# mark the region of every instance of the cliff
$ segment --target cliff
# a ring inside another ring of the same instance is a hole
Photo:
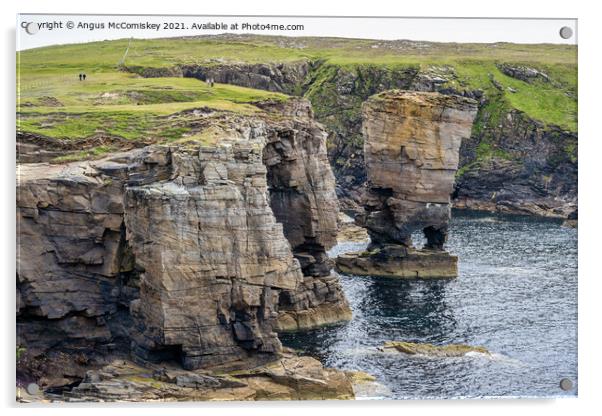
[[[337,182],[337,192],[344,210],[354,215],[361,214],[361,189],[366,179],[361,128],[361,104],[371,96],[390,89],[403,89],[465,96],[478,101],[479,109],[471,136],[462,144],[454,200],[455,207],[566,218],[577,206],[576,47],[556,45],[520,45],[504,44],[482,45],[443,44],[426,42],[329,39],[325,38],[291,38],[225,35],[195,39],[182,39],[171,46],[178,48],[193,43],[203,45],[203,53],[193,65],[183,57],[170,66],[151,67],[132,63],[130,70],[150,77],[168,71],[173,76],[192,77],[203,80],[210,77],[220,82],[304,96],[313,103],[317,119],[329,129],[328,154]],[[224,43],[239,51],[231,56],[223,50]]]
[[[463,68],[456,66],[422,66],[411,65],[396,67],[363,64],[349,67],[330,64],[319,64],[314,66],[304,81],[288,85],[289,79],[272,72],[272,83],[290,86],[272,90],[300,91],[314,103],[317,119],[327,126],[331,134],[329,138],[329,159],[337,179],[339,197],[345,209],[350,212],[361,211],[360,192],[366,178],[361,127],[361,104],[372,95],[391,89],[437,92],[460,95],[475,99],[480,103],[474,130],[462,145],[460,153],[460,168],[454,196],[455,207],[566,218],[575,208],[577,201],[577,135],[575,131],[549,122],[543,122],[511,105],[517,81],[516,72],[501,72],[494,66],[484,65],[484,71],[501,74],[483,81],[462,77]],[[259,83],[230,78],[237,85],[261,87]],[[551,88],[545,78],[538,78],[530,83],[544,84],[544,88]],[[225,74],[236,69],[228,65],[222,65]],[[213,73],[219,72],[219,66],[212,68]],[[528,84],[519,78],[517,83]],[[503,68],[515,68],[508,64]]]
[[[363,104],[364,152],[368,176],[367,187],[362,199],[365,214],[359,218],[359,223],[367,229],[372,240],[367,253],[353,253],[340,256],[337,260],[337,268],[346,273],[365,275],[430,278],[453,277],[457,275],[457,259],[443,251],[447,235],[451,209],[450,197],[453,191],[455,174],[458,167],[460,143],[469,135],[477,110],[476,101],[464,97],[394,90],[376,95]],[[412,233],[419,230],[424,232],[426,243],[423,250],[415,250],[412,243]]]
[[[325,131],[311,119],[310,105],[303,100],[280,105],[272,103],[265,106],[279,109],[278,118],[267,112],[251,116],[209,111],[186,114],[188,123],[201,130],[186,140],[175,143],[159,143],[114,153],[101,159],[60,164],[40,162],[18,164],[17,213],[18,217],[17,304],[18,344],[27,348],[31,372],[50,372],[35,357],[53,357],[58,379],[83,378],[83,371],[95,362],[98,366],[111,357],[128,355],[131,340],[133,354],[144,363],[175,359],[188,369],[238,363],[243,367],[276,359],[282,348],[274,329],[299,329],[350,319],[350,311],[336,277],[332,276],[324,252],[336,242],[337,206],[333,176],[326,161]],[[81,353],[83,363],[60,361],[60,353]],[[36,160],[38,150],[21,147],[26,160]],[[206,126],[213,126],[208,140]],[[320,203],[330,209],[321,211]]]

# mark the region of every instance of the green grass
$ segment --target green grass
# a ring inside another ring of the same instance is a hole
[[[98,146],[93,148],[86,150],[75,152],[70,153],[62,156],[57,157],[51,160],[51,163],[61,163],[74,161],[86,159],[92,159],[99,158],[115,150],[112,146]]]
[[[577,112],[576,47],[567,45],[465,44],[395,41],[389,42],[362,39],[269,37],[264,36],[224,36],[209,37],[132,40],[125,64],[132,67],[168,68],[183,64],[217,65],[227,61],[253,63],[309,61],[325,63],[312,73],[313,80],[305,94],[314,104],[317,116],[331,127],[357,118],[362,98],[376,87],[372,75],[375,70],[387,69],[389,76],[398,76],[396,70],[446,65],[454,68],[458,77],[448,85],[461,90],[482,89],[490,101],[481,110],[474,129],[492,126],[512,108],[525,112],[529,117],[573,131],[577,130]],[[18,77],[17,126],[19,130],[65,139],[82,138],[101,133],[136,139],[159,137],[175,141],[188,133],[187,127],[169,122],[167,116],[192,108],[206,107],[246,114],[258,111],[251,102],[268,99],[287,99],[284,95],[229,85],[216,84],[214,89],[195,79],[174,77],[148,78],[120,71],[117,67],[130,40],[118,40],[37,48],[17,53]],[[333,80],[339,69],[356,71],[363,81],[358,84],[358,97],[345,108],[341,108]],[[538,82],[531,84],[505,76],[495,65],[500,62],[529,65],[549,74],[555,83]],[[491,82],[490,75],[504,87],[503,91],[497,91]],[[80,72],[86,72],[88,79],[81,83],[76,76]],[[294,91],[302,92],[301,86]]]
[[[524,112],[531,117],[542,122],[556,125],[571,131],[577,131],[577,101],[574,97],[576,96],[576,65],[560,64],[554,66],[555,70],[551,71],[552,66],[529,64],[552,75],[553,80],[561,85],[555,86],[551,83],[538,80],[531,84],[505,75],[491,62],[462,62],[455,66],[459,80],[453,83],[457,86],[484,90],[490,99],[489,108],[490,113],[497,117],[503,116],[511,107]],[[503,87],[503,91],[497,91],[490,78],[490,74]],[[530,65],[526,62],[512,62],[516,65]],[[489,125],[494,125],[499,120],[493,120]]]
[[[261,100],[270,99],[284,100],[285,95],[230,85],[217,84],[211,88],[203,82],[189,78],[145,78],[113,69],[106,72],[87,72],[88,80],[80,81],[74,76],[59,75],[55,70],[29,72],[22,70],[20,74],[18,93],[18,110],[17,126],[19,130],[65,139],[85,138],[98,133],[105,133],[131,139],[143,139],[151,137],[177,138],[187,132],[186,128],[174,125],[165,120],[166,116],[189,109],[207,107],[220,110],[249,114],[259,110],[249,103]]]
[[[137,105],[158,104],[180,102],[211,104],[215,102],[230,102],[234,104],[246,103],[269,98],[283,99],[284,95],[230,85],[216,84],[213,88],[198,80],[190,78],[145,78],[113,69],[107,72],[87,72],[88,76],[87,81],[79,81],[76,73],[70,76],[52,71],[41,73],[37,71],[31,73],[22,68],[19,74],[19,103],[24,111],[26,103],[39,104],[40,97],[56,97],[64,106],[92,106],[97,107],[133,104]]]
[[[476,149],[476,160],[480,161],[493,158],[511,160],[512,156],[507,152],[502,149],[497,148],[489,142],[485,141],[481,141]]]
[[[493,44],[421,43],[392,42],[364,39],[258,36],[216,36],[212,37],[153,39],[135,39],[131,44],[126,60],[127,66],[167,67],[182,63],[191,64],[213,60],[256,63],[269,62],[288,62],[309,59],[323,59],[338,65],[370,63],[380,65],[440,62],[451,62],[468,59],[487,61],[527,62],[546,64],[576,64],[576,48],[572,46],[547,44],[529,45],[502,43]],[[121,59],[129,43],[129,39],[46,47],[24,51],[19,54],[22,67],[26,70],[52,68],[95,71],[102,71],[114,68]]]

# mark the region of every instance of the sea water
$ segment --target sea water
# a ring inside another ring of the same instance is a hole
[[[341,275],[341,283],[353,312],[353,320],[347,323],[294,334],[280,334],[283,343],[320,359],[326,366],[346,370],[361,370],[375,376],[380,387],[361,394],[367,398],[413,398],[542,397],[573,396],[577,394],[577,229],[562,227],[559,221],[520,216],[496,215],[454,211],[446,249],[459,257],[459,277],[451,281],[403,280],[388,278]],[[391,339],[440,345],[459,343],[486,347],[492,355],[474,354],[453,358],[439,358],[384,352],[378,348]],[[330,251],[331,256],[366,248],[364,243],[341,243]],[[569,378],[573,383],[574,389],[563,391],[559,385],[561,378]],[[413,240],[418,247],[424,243],[418,233]]]

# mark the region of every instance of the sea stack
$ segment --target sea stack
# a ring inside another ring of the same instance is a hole
[[[342,255],[337,260],[337,268],[344,273],[405,278],[453,278],[457,276],[457,258],[444,251],[451,212],[450,198],[459,161],[459,151],[462,140],[470,136],[473,122],[477,112],[477,102],[465,97],[434,93],[394,90],[377,94],[365,102],[362,109],[365,160],[368,179],[363,201],[365,212],[357,221],[368,230],[372,242],[366,252]],[[420,249],[413,247],[411,234],[422,229],[427,243]]]

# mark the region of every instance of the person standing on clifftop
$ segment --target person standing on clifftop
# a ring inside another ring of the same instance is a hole
[[[83,73],[83,78],[84,82],[86,79],[86,75],[87,74]]]
[[[82,75],[80,72],[79,76],[79,80],[82,81]]]

